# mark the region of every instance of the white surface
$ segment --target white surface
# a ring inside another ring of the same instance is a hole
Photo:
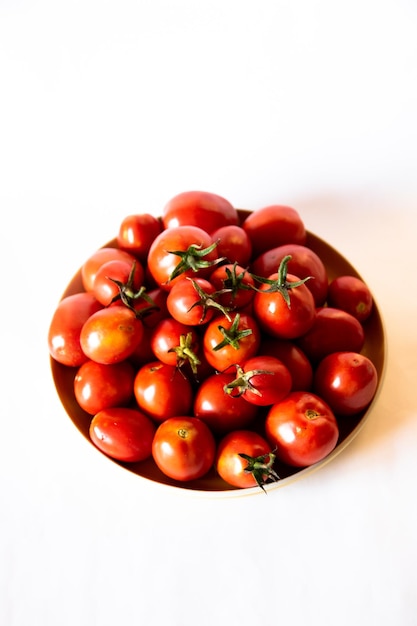
[[[0,623],[4,626],[102,626],[136,624],[181,626],[217,624],[407,626],[417,625],[416,540],[417,413],[415,395],[417,367],[416,298],[417,166],[417,6],[412,0],[294,1],[93,1],[0,0],[0,171],[2,310],[0,337],[2,364],[0,484]],[[383,312],[390,347],[384,390],[362,433],[335,461],[295,485],[253,498],[206,500],[155,487],[128,474],[97,454],[79,435],[61,407],[51,380],[46,339],[50,318],[65,285],[88,255],[114,236],[124,215],[145,210],[158,214],[170,196],[188,189],[203,189],[223,195],[237,206],[255,209],[270,203],[288,203],[299,210],[308,228],[337,247],[367,279]]]

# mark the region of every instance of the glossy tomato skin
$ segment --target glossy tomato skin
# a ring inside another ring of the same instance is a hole
[[[282,205],[270,205],[257,210],[250,213],[243,223],[243,228],[248,235],[251,241],[253,252],[253,257],[255,258],[267,250],[282,245],[290,243],[295,243],[301,245],[306,243],[307,235],[304,223],[299,214],[294,208]]]
[[[223,315],[215,316],[205,328],[203,339],[203,349],[207,360],[212,367],[216,370],[222,372],[232,365],[242,363],[256,354],[260,345],[261,335],[258,323],[253,316],[243,312],[240,313],[236,312],[230,314],[230,320]],[[219,349],[216,348],[224,341],[224,335],[222,331],[230,331],[235,323],[239,332],[244,332],[249,331],[247,335],[239,339],[235,347],[231,344],[227,344]]]
[[[133,385],[135,373],[133,366],[127,361],[110,365],[101,364],[94,361],[89,360],[80,366],[76,374],[74,381],[74,395],[80,407],[88,413],[93,415],[104,409],[120,406],[125,406],[130,402],[133,397]]]
[[[138,258],[140,261],[145,262],[150,248],[154,240],[162,230],[162,225],[161,220],[148,213],[143,213],[139,214],[134,214],[126,216],[121,222],[117,236],[117,241],[119,248]]]
[[[248,380],[250,387],[243,392],[242,397],[248,402],[257,406],[268,406],[280,401],[288,395],[292,387],[292,380],[290,372],[284,363],[274,356],[259,354],[243,362],[241,369],[243,375],[248,376]]]
[[[134,394],[138,407],[158,423],[177,415],[190,415],[193,401],[193,390],[190,381],[174,366],[155,360],[142,366],[136,374],[134,382]]]
[[[205,308],[199,303],[202,299],[198,292],[197,288],[199,288],[206,294],[210,296],[215,293],[215,288],[212,283],[204,278],[183,277],[178,279],[172,287],[168,294],[166,303],[168,312],[174,319],[183,324],[191,326],[198,326],[207,324],[214,316],[215,309],[210,307]]]
[[[332,307],[341,309],[351,314],[362,323],[366,321],[372,312],[373,304],[373,297],[369,288],[363,280],[357,277],[349,275],[339,276],[332,280],[328,289],[328,305]]]
[[[178,364],[178,353],[174,350],[180,346],[181,342],[181,337],[185,338],[189,335],[190,346],[190,350],[196,353],[198,350],[198,336],[194,328],[185,325],[170,317],[165,317],[153,330],[150,339],[152,351],[156,359],[170,365],[174,366]]]
[[[124,285],[128,283],[133,264],[127,261],[113,260],[105,263],[97,270],[93,287],[93,293],[98,301],[104,306],[110,305],[115,298],[119,296],[120,291],[116,281]],[[144,281],[144,270],[140,262],[136,260],[131,288],[132,292],[138,292]],[[116,303],[122,304],[120,298]]]
[[[258,411],[257,407],[245,401],[243,397],[226,393],[224,387],[232,382],[235,377],[234,373],[219,373],[208,376],[201,384],[196,391],[194,399],[193,410],[194,415],[204,421],[215,434],[224,434],[236,429],[246,428],[253,423],[257,415]]]
[[[152,420],[136,409],[116,407],[102,410],[95,415],[90,423],[89,434],[92,441],[98,449],[111,458],[128,463],[139,462],[151,457],[153,439],[156,427]]]
[[[236,210],[228,200],[216,194],[204,191],[187,191],[179,194],[170,199],[163,209],[162,214],[162,221],[165,229],[186,225],[202,226],[207,232],[211,233],[219,228],[230,224],[233,225],[238,225],[238,215]]]
[[[123,361],[132,355],[143,337],[143,324],[136,316],[134,312],[123,306],[118,306],[102,309],[91,316],[83,325],[80,335],[80,341],[83,352],[91,359],[102,364],[110,364]]]
[[[265,425],[266,437],[275,450],[277,458],[288,465],[295,467],[305,467],[315,464],[329,455],[335,447],[338,441],[339,431],[336,418],[330,407],[318,396],[310,392],[291,392],[282,402],[273,405],[266,416]]]
[[[316,315],[316,309],[313,296],[305,283],[289,290],[290,306],[285,302],[283,295],[279,292],[267,292],[269,284],[261,284],[260,289],[255,295],[253,302],[254,315],[262,330],[273,337],[290,340],[295,339],[306,333],[313,326]],[[297,282],[300,278],[291,274],[287,274],[287,283]],[[278,272],[268,277],[275,281],[278,277]]]
[[[248,430],[236,430],[225,435],[218,444],[215,461],[215,467],[217,472],[222,479],[229,484],[235,487],[242,488],[250,488],[256,486],[257,483],[252,473],[244,471],[248,464],[247,460],[238,455],[242,453],[254,458],[272,453],[272,448],[268,441],[258,433]]]
[[[372,361],[364,355],[353,352],[337,352],[327,356],[317,366],[314,377],[314,391],[323,398],[337,415],[344,416],[354,415],[365,409],[371,402],[376,392],[378,381],[378,373]]]
[[[276,272],[281,262],[286,256],[290,256],[287,267],[289,273],[297,276],[301,279],[310,278],[305,282],[306,286],[312,293],[316,306],[322,306],[326,301],[328,289],[328,275],[327,270],[322,260],[313,250],[306,246],[295,244],[286,244],[268,250],[255,259],[251,266],[251,270],[254,274],[266,277]]]
[[[212,467],[215,459],[216,447],[215,439],[208,426],[196,417],[176,416],[166,420],[158,426],[152,443],[152,455],[156,464],[165,475],[177,481],[186,482],[200,478],[207,474]]]
[[[249,237],[243,228],[239,225],[230,224],[220,228],[209,234],[211,234],[213,241],[218,241],[217,249],[219,257],[224,257],[230,261],[228,262],[235,262],[244,267],[248,265],[252,256],[252,245]]]
[[[312,327],[301,337],[297,339],[297,343],[313,364],[316,364],[326,356],[333,352],[346,351],[361,352],[365,341],[365,332],[360,322],[347,312],[331,307],[318,308],[315,321]]]
[[[313,376],[313,368],[311,362],[301,349],[295,342],[288,340],[282,340],[271,337],[263,338],[259,349],[259,353],[265,355],[270,355],[275,357],[282,361],[286,366],[291,374],[292,384],[291,391],[308,391],[312,390]]]
[[[93,294],[83,292],[63,298],[58,305],[53,315],[48,331],[48,346],[50,355],[58,362],[69,367],[77,367],[88,360],[81,347],[80,338],[81,330],[84,324],[92,314],[102,309],[102,305],[98,302]]]
[[[98,270],[104,263],[114,260],[120,260],[128,262],[131,266],[136,259],[132,254],[118,248],[106,246],[95,251],[84,263],[81,268],[81,277],[83,286],[86,291],[93,291],[95,277]]]

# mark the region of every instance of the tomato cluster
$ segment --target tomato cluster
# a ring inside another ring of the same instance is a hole
[[[189,191],[175,196],[166,204],[159,219],[148,214],[129,215],[121,222],[115,245],[96,250],[81,267],[82,291],[61,300],[50,323],[48,342],[51,357],[74,371],[74,396],[79,406],[92,418],[88,431],[92,442],[108,457],[131,464],[152,458],[162,473],[180,483],[200,478],[212,471],[233,487],[249,487],[279,480],[279,467],[303,468],[317,463],[331,453],[339,441],[341,423],[368,407],[377,390],[378,374],[374,364],[364,353],[366,323],[374,306],[370,290],[358,276],[338,276],[330,281],[322,259],[307,244],[307,232],[299,213],[289,206],[271,205],[242,216],[227,200],[213,193]]]

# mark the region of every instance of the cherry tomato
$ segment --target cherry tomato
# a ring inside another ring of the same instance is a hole
[[[230,314],[230,319],[223,315],[215,316],[206,327],[203,338],[203,349],[207,360],[213,368],[219,371],[225,371],[230,365],[242,363],[256,354],[260,344],[261,335],[258,323],[252,316],[243,312],[235,312]]]
[[[299,277],[301,279],[312,277],[305,284],[313,295],[316,306],[321,306],[326,302],[328,287],[328,274],[325,265],[319,256],[312,250],[306,246],[295,244],[287,244],[269,249],[255,259],[251,266],[251,272],[256,275],[264,276],[265,277],[276,272],[280,264],[285,257],[290,256],[287,266],[288,272]]]
[[[162,225],[160,220],[152,215],[147,213],[141,214],[134,214],[126,216],[122,221],[120,225],[117,237],[117,241],[119,248],[133,255],[143,262],[145,262],[151,245],[154,239],[158,236],[162,229]]]
[[[190,381],[179,370],[176,366],[166,364],[156,360],[143,365],[136,374],[134,381],[134,395],[139,408],[157,422],[161,422],[166,419],[178,415],[187,415],[191,413],[193,398],[193,390]]]
[[[219,257],[224,257],[231,262],[235,262],[244,268],[248,265],[252,256],[252,245],[249,236],[241,226],[232,224],[219,228],[211,233],[212,240],[218,242],[217,249]]]
[[[330,307],[325,307],[317,310],[316,318],[311,328],[301,337],[297,338],[297,343],[313,364],[316,363],[332,352],[347,351],[360,352],[363,347],[365,339],[365,333],[363,328],[359,321],[347,312]]]
[[[80,341],[83,352],[91,359],[100,363],[107,364],[119,362],[131,356],[142,339],[144,331],[142,322],[136,317],[135,313],[126,307],[118,306],[102,309],[90,316],[81,329]]]
[[[344,416],[355,415],[367,407],[373,399],[377,388],[378,380],[377,370],[371,360],[364,355],[353,352],[337,352],[326,356],[317,366],[314,377],[314,391],[325,400],[336,414]]]
[[[232,264],[226,263],[215,268],[210,277],[210,282],[217,292],[221,292],[225,289],[224,293],[219,293],[217,299],[220,304],[229,309],[241,309],[247,307],[253,300],[255,293],[253,289],[255,282],[250,273],[243,267],[235,263]]]
[[[81,365],[77,372],[74,381],[74,395],[80,407],[88,413],[93,415],[104,409],[112,407],[123,406],[127,405],[133,397],[133,385],[135,373],[132,364],[126,361],[109,365],[102,364],[89,360]]]
[[[84,324],[92,314],[102,309],[102,305],[98,302],[92,293],[87,293],[83,292],[63,298],[58,305],[53,315],[48,332],[48,346],[50,355],[58,362],[70,367],[77,367],[88,360],[88,358],[81,348],[80,339],[81,330]]]
[[[282,340],[271,337],[263,337],[259,350],[259,354],[266,355],[270,355],[276,357],[284,363],[290,372],[292,381],[292,391],[307,391],[311,390],[313,379],[313,368],[311,362],[301,349],[293,341],[287,340]]]
[[[108,247],[104,247],[95,251],[84,263],[81,268],[81,277],[83,286],[86,291],[93,291],[95,277],[98,270],[104,263],[113,260],[120,260],[128,262],[131,266],[136,259],[132,254],[118,248]]]
[[[238,225],[238,215],[236,210],[230,202],[221,196],[209,192],[199,191],[187,191],[174,196],[164,207],[162,213],[162,221],[165,229],[186,225],[202,226],[209,234],[219,228],[230,224],[234,225]]]
[[[291,374],[283,362],[273,356],[263,355],[258,355],[247,360],[241,366],[237,366],[234,380],[226,386],[227,393],[237,393],[249,403],[259,406],[268,406],[280,401],[287,396],[291,390],[292,384]]]
[[[148,290],[145,290],[140,298],[135,299],[133,306],[134,309],[146,328],[152,329],[163,319],[167,316],[168,312],[166,304],[167,296],[167,292],[159,287]]]
[[[207,474],[213,465],[216,451],[216,446],[213,434],[205,423],[197,418],[184,416],[177,416],[168,419],[159,425],[154,436],[152,447],[152,455],[156,464],[163,473],[174,480],[183,481],[191,481],[202,477]]]
[[[133,306],[135,300],[135,296],[139,291],[144,280],[144,269],[138,260],[132,263],[126,261],[114,260],[105,263],[97,270],[92,291],[96,298],[103,306],[107,306],[116,300],[119,305],[126,301]]]
[[[92,441],[103,453],[112,458],[124,462],[139,462],[151,457],[153,439],[156,429],[155,423],[141,412],[135,409],[116,407],[100,411],[93,417],[89,429],[89,434]]]
[[[293,243],[304,245],[307,237],[305,226],[298,212],[291,207],[279,205],[270,205],[257,210],[249,214],[243,223],[242,227],[250,238],[253,250],[253,257],[255,258],[267,250],[284,244]]]
[[[205,278],[180,278],[173,286],[168,294],[166,303],[168,311],[173,318],[183,324],[193,326],[205,325],[213,318],[215,310],[218,305],[217,299],[211,297],[215,292],[214,286]]]
[[[334,308],[338,308],[351,314],[362,323],[370,316],[373,306],[373,298],[369,288],[362,280],[354,276],[346,275],[348,276],[338,276],[329,284],[328,293],[328,305]]]
[[[282,401],[273,405],[266,416],[265,425],[265,430],[267,438],[275,450],[277,458],[288,465],[298,467],[304,467],[312,465],[320,461],[330,454],[337,444],[339,433],[337,421],[330,407],[318,396],[310,392],[292,392]]]
[[[160,361],[167,364],[181,367],[184,363],[188,361],[197,365],[199,361],[197,354],[199,346],[197,333],[193,328],[179,322],[171,317],[167,317],[160,322],[153,330],[150,340],[152,350],[155,358]]]
[[[257,407],[245,401],[243,397],[238,394],[226,393],[225,388],[228,384],[232,383],[235,377],[233,373],[219,373],[208,376],[201,384],[196,391],[194,399],[193,412],[195,416],[203,420],[215,434],[223,434],[233,430],[248,427],[254,420],[258,412]]]
[[[275,458],[270,445],[260,434],[249,430],[236,430],[225,435],[218,444],[215,462],[216,471],[224,481],[233,486],[240,488],[249,488],[257,485],[264,489],[264,485],[269,481],[275,481],[279,479],[273,468]]]

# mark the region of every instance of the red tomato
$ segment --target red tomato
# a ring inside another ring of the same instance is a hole
[[[113,260],[120,260],[128,262],[131,266],[136,259],[132,254],[118,248],[108,247],[104,247],[95,251],[84,263],[81,268],[81,277],[83,286],[86,291],[93,291],[95,277],[98,270],[104,263]]]
[[[160,470],[170,478],[180,481],[191,481],[202,477],[207,474],[212,467],[214,462],[216,447],[214,437],[209,428],[204,422],[194,417],[177,416],[168,419],[158,426],[153,440],[152,449],[153,459]]]
[[[74,380],[74,395],[80,407],[88,413],[93,415],[104,409],[112,407],[123,406],[127,405],[133,397],[133,385],[135,373],[132,365],[127,361],[122,362],[110,365],[106,365],[89,360],[79,367]]]
[[[284,363],[290,372],[292,381],[292,391],[307,391],[311,390],[313,379],[313,368],[310,361],[301,349],[294,342],[287,340],[282,340],[270,337],[264,337],[259,348],[259,354],[266,355],[270,355],[276,357]]]
[[[160,321],[166,317],[168,313],[166,304],[167,296],[167,292],[159,287],[157,287],[148,291],[144,291],[141,297],[136,299],[133,304],[134,309],[146,328],[154,328]]]
[[[362,323],[370,316],[373,306],[373,298],[369,288],[362,280],[354,276],[338,276],[329,284],[328,293],[328,305],[345,311],[352,315]]]
[[[377,370],[371,360],[364,355],[353,352],[337,352],[329,355],[320,362],[316,369],[314,377],[314,391],[325,400],[336,414],[344,416],[355,415],[367,407],[373,399],[377,388],[378,378]]]
[[[226,263],[215,268],[210,277],[210,282],[217,292],[226,291],[218,294],[217,301],[222,305],[228,309],[242,309],[249,305],[253,300],[255,293],[253,289],[255,282],[250,273],[243,267],[235,263],[232,264]]]
[[[98,301],[104,306],[108,306],[115,300],[119,303],[124,303],[130,306],[134,306],[135,300],[144,280],[144,269],[138,260],[132,263],[126,261],[114,260],[105,263],[97,270],[93,287],[93,293]]]
[[[221,308],[218,304],[216,299],[211,297],[215,292],[214,286],[207,280],[203,278],[179,278],[172,287],[168,294],[166,303],[168,311],[173,318],[183,324],[193,326],[205,325],[213,318],[216,307]]]
[[[230,365],[242,363],[256,354],[260,344],[261,335],[258,324],[254,318],[248,314],[235,312],[230,314],[230,320],[223,316],[216,316],[206,327],[203,338],[203,349],[207,360],[213,368],[219,371],[225,371]]]
[[[328,276],[326,268],[320,257],[312,250],[306,246],[295,244],[287,244],[269,249],[255,259],[251,266],[251,272],[256,275],[266,277],[276,272],[280,264],[285,257],[290,256],[287,266],[288,272],[302,279],[313,277],[305,283],[307,287],[313,295],[316,306],[322,306],[326,300],[328,288]]]
[[[257,210],[249,214],[243,223],[243,228],[251,240],[253,251],[253,257],[255,258],[267,250],[284,244],[293,243],[305,245],[307,236],[305,226],[298,212],[291,207],[279,205],[272,205]]]
[[[180,367],[187,361],[198,364],[199,360],[197,354],[199,346],[197,333],[193,328],[183,324],[172,318],[168,317],[160,322],[153,330],[150,340],[152,350],[155,358],[160,361],[167,364]]]
[[[103,453],[112,458],[124,462],[139,462],[151,457],[153,438],[157,427],[149,418],[139,411],[134,409],[117,407],[102,410],[93,417],[89,429],[90,439]]]
[[[249,237],[243,228],[237,225],[229,225],[219,228],[211,233],[212,239],[218,242],[217,249],[219,257],[224,257],[231,262],[235,262],[244,268],[248,265],[252,256],[252,245]]]
[[[100,310],[102,306],[96,299],[92,293],[85,293],[83,292],[63,298],[56,308],[51,321],[48,332],[48,346],[50,354],[56,361],[70,367],[78,367],[89,359],[82,350],[80,342],[80,335],[83,325],[92,314]]]
[[[244,362],[242,366],[238,366],[235,378],[232,383],[226,385],[226,392],[235,394],[238,392],[241,397],[252,404],[259,406],[268,406],[280,401],[287,396],[291,390],[292,384],[291,375],[284,363],[275,357],[271,356],[258,354]]]
[[[330,307],[325,307],[318,309],[315,321],[311,328],[301,337],[297,339],[297,343],[310,360],[311,362],[316,363],[332,352],[347,351],[360,352],[363,347],[365,339],[365,333],[363,328],[359,321],[347,312]]]
[[[126,216],[122,221],[120,225],[117,240],[119,248],[133,255],[143,262],[145,261],[151,245],[154,239],[158,236],[162,229],[161,221],[157,218],[150,214],[144,213],[142,214],[134,214]]]
[[[192,225],[204,228],[209,234],[219,228],[230,224],[234,225],[238,224],[238,215],[236,210],[230,202],[221,196],[209,192],[199,191],[187,191],[174,196],[165,206],[162,212],[162,221],[165,229],[186,225]]]
[[[275,457],[271,449],[271,445],[259,434],[253,431],[245,430],[237,430],[225,435],[218,444],[215,462],[215,467],[220,477],[230,485],[240,488],[249,488],[257,485],[265,490],[264,486],[267,482],[280,480],[273,468]]]
[[[192,412],[193,392],[190,381],[175,367],[156,360],[143,365],[137,373],[134,382],[134,393],[138,407],[157,422],[161,422],[166,419],[178,415],[188,415]]]
[[[257,407],[245,401],[242,396],[225,393],[225,386],[229,384],[235,379],[234,373],[221,373],[208,376],[201,384],[195,392],[193,411],[195,416],[203,420],[215,434],[223,434],[233,430],[248,427],[254,420],[258,412]]]
[[[337,444],[339,433],[337,421],[330,407],[319,397],[309,392],[292,392],[282,401],[272,406],[267,414],[265,424],[265,430],[267,438],[276,451],[276,457],[288,465],[298,467],[304,467],[312,465],[320,461],[330,454]]]
[[[102,309],[90,316],[81,329],[80,341],[83,352],[91,359],[100,363],[107,364],[119,362],[131,356],[141,341],[144,332],[142,323],[130,309],[120,306]]]

